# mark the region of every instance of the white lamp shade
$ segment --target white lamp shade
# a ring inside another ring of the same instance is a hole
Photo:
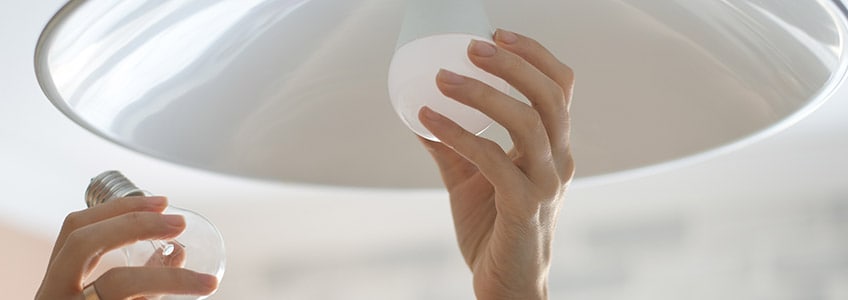
[[[92,132],[134,150],[172,162],[218,172],[284,182],[390,188],[427,188],[440,186],[436,167],[392,109],[386,87],[388,66],[394,52],[403,17],[402,1],[383,0],[193,1],[74,1],[60,11],[45,29],[37,47],[35,61],[38,78],[47,97],[70,118]],[[576,71],[577,82],[573,107],[573,149],[578,169],[578,181],[597,180],[721,152],[786,127],[820,105],[844,79],[846,68],[846,17],[840,1],[788,0],[760,1],[640,1],[598,0],[590,1],[494,0],[485,2],[491,25],[523,33],[539,40]],[[508,147],[505,131],[494,128],[484,134]]]

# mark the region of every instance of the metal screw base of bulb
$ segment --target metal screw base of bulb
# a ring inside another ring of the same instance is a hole
[[[140,189],[121,173],[118,171],[111,170],[106,171],[91,179],[90,183],[87,188],[85,194],[85,200],[86,204],[89,208],[118,198],[133,196],[144,196],[149,194]]]

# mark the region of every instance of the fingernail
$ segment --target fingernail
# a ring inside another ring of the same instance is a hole
[[[428,107],[424,106],[421,110],[424,117],[429,120],[432,121],[437,122],[441,120],[442,116],[434,111]]]
[[[494,56],[497,50],[496,50],[495,46],[489,43],[481,41],[476,40],[472,40],[469,46],[471,54],[481,57],[489,57]]]
[[[200,284],[212,291],[216,290],[218,285],[218,281],[216,277],[208,274],[197,274],[197,279]]]
[[[500,29],[498,29],[495,33],[495,39],[505,44],[512,44],[518,41],[518,36],[514,33],[506,30]]]
[[[456,85],[460,84],[464,82],[465,78],[457,74],[450,71],[441,68],[437,75],[437,79],[442,82],[448,84]]]
[[[163,215],[163,218],[166,223],[171,226],[176,227],[184,227],[185,225],[185,220],[183,216],[179,215]]]
[[[167,198],[159,196],[153,196],[151,197],[145,197],[145,200],[148,205],[152,206],[156,206],[156,207],[165,205],[167,201]]]

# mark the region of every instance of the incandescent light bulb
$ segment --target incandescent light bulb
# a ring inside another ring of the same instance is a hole
[[[222,236],[215,226],[203,216],[195,212],[169,205],[162,213],[182,215],[185,219],[186,227],[184,231],[173,240],[158,240],[140,241],[122,248],[128,266],[179,267],[216,276],[220,283],[225,270],[225,250]],[[151,194],[138,188],[118,171],[107,171],[92,179],[86,191],[85,201],[89,208],[119,198],[133,196],[150,196]],[[167,295],[156,299],[202,299],[209,296]]]
[[[394,109],[407,126],[417,134],[429,140],[438,141],[420,122],[417,114],[422,107],[426,106],[454,121],[471,133],[479,134],[492,124],[492,120],[482,113],[443,95],[436,86],[435,78],[440,69],[444,69],[479,80],[504,93],[508,93],[510,87],[505,81],[478,68],[467,58],[467,47],[473,39],[492,42],[492,30],[484,10],[482,0],[408,0],[404,21],[388,74],[388,86],[390,96]]]

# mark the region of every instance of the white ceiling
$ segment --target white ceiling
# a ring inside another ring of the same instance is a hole
[[[217,299],[407,299],[470,298],[470,279],[453,244],[452,225],[443,191],[382,191],[268,183],[213,174],[158,161],[115,146],[85,131],[59,113],[42,94],[33,74],[32,53],[39,31],[63,1],[6,1],[0,3],[0,178],[4,196],[0,203],[0,221],[29,233],[49,237],[56,233],[65,214],[84,207],[82,195],[89,178],[106,169],[120,169],[142,187],[171,197],[172,203],[203,212],[221,228],[230,251],[228,270]],[[551,286],[552,298],[597,299],[756,299],[845,299],[848,295],[848,154],[848,88],[842,88],[829,102],[794,127],[738,151],[665,172],[603,185],[577,186],[568,194],[557,240]]]

